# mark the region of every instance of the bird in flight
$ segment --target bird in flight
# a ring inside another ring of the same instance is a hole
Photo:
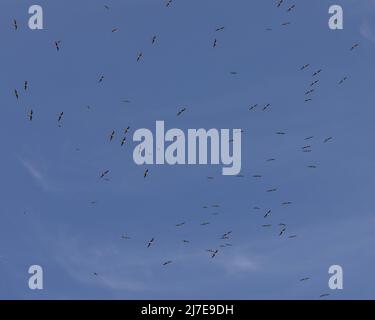
[[[211,258],[215,258],[219,251],[220,250],[216,250],[212,253]]]
[[[14,19],[13,22],[13,26],[16,31],[18,29],[18,25],[16,19]]]
[[[150,169],[146,169],[144,173],[144,178],[146,178],[148,174],[149,170]]]
[[[289,205],[293,203],[289,201],[288,201],[287,202],[283,202],[282,205]]]
[[[300,279],[301,282],[306,281],[311,279],[309,277],[305,277]]]
[[[347,76],[346,76],[340,80],[339,83],[340,84],[341,84],[347,80]]]
[[[272,105],[268,103],[269,104],[267,104],[263,107],[262,111],[264,111]]]
[[[291,24],[291,22],[286,22],[282,23],[282,26],[287,26]]]
[[[99,83],[103,82],[104,78],[104,75],[101,75],[98,81],[98,83]]]
[[[281,236],[285,233],[286,229],[286,227],[283,227],[280,231],[279,236]]]
[[[330,295],[329,293],[323,293],[325,294],[321,294],[320,297],[321,298],[326,297]]]
[[[308,168],[314,169],[318,167],[315,165],[310,165],[309,164]]]
[[[115,135],[115,130],[113,130],[110,135],[109,138],[110,141],[112,141]]]
[[[107,170],[103,171],[100,175],[100,178],[104,178],[109,172],[109,170]]]
[[[287,12],[290,12],[295,8],[296,4],[295,6],[294,4],[290,6],[287,10]]]
[[[156,41],[157,37],[158,36],[154,35],[151,40],[151,42],[153,45]]]
[[[199,225],[204,226],[211,224],[210,223],[210,222],[204,222]]]
[[[332,140],[333,138],[334,137],[329,137],[325,139],[324,142],[325,143],[326,143]]]
[[[125,129],[124,134],[126,135],[130,129],[130,126],[129,126]]]
[[[313,77],[321,73],[322,71],[322,69],[321,69],[317,70],[317,71],[313,73]]]
[[[176,227],[180,227],[186,224],[185,222],[181,222],[183,223],[176,224]]]
[[[121,141],[121,146],[123,146],[124,145],[126,141],[126,137],[123,137]]]
[[[184,107],[178,111],[177,116],[179,116],[187,110],[186,107]]]
[[[283,4],[284,0],[279,0],[277,4],[277,7],[279,7]]]
[[[303,70],[309,67],[310,65],[311,64],[306,64],[302,66],[300,70]]]
[[[273,192],[277,191],[277,188],[271,188],[273,189],[268,189],[267,192]]]
[[[117,32],[118,30],[118,28],[114,28],[110,31],[113,33]]]
[[[319,81],[320,80],[316,80],[314,81],[310,84],[310,88],[311,87],[318,83]]]
[[[142,59],[143,55],[143,54],[141,51],[139,54],[138,52],[137,58],[137,62],[138,62]]]
[[[163,266],[165,266],[172,263],[172,261],[170,260],[165,262],[164,261]]]
[[[132,239],[131,238],[131,237],[124,235],[123,236],[122,234],[121,239],[128,240]]]
[[[30,110],[28,114],[28,117],[31,122],[33,119],[33,110]]]
[[[217,39],[214,39],[213,48],[217,47]]]
[[[108,10],[111,8],[107,5],[104,5],[104,8]]]
[[[264,218],[266,218],[271,214],[272,210],[268,210],[264,216]]]
[[[215,32],[223,31],[225,28],[223,25],[222,27],[216,28]]]
[[[357,43],[353,45],[350,50],[352,51],[353,50],[359,47],[359,43]]]
[[[19,95],[17,90],[15,88],[14,93],[17,99],[19,99]]]
[[[303,140],[309,140],[313,138],[314,138],[314,136],[310,136],[308,137],[307,137]]]
[[[166,4],[166,7],[169,7],[171,4],[173,0],[168,0]]]
[[[64,113],[65,112],[61,112],[58,117],[58,122],[60,122],[62,120]]]
[[[147,248],[151,247],[151,244],[152,246],[155,240],[153,237],[148,243]]]
[[[56,48],[57,51],[61,50],[60,49],[60,45],[61,41],[55,41],[54,44]]]
[[[255,109],[258,105],[259,104],[256,104],[249,107],[249,109],[250,111]]]
[[[28,83],[27,79],[24,83],[24,90],[26,91],[28,88]]]

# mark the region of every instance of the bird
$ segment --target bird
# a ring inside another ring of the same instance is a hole
[[[263,176],[261,175],[253,175],[253,178],[261,178]]]
[[[347,76],[343,77],[339,82],[339,84],[341,84],[345,81],[347,80]]]
[[[16,19],[14,19],[13,22],[13,26],[16,31],[18,29],[18,25]]]
[[[185,222],[181,222],[183,223],[176,224],[176,227],[180,227],[186,224]]]
[[[178,116],[179,116],[187,110],[186,107],[181,108],[178,112],[177,115]]]
[[[100,178],[104,178],[107,174],[108,176],[109,171],[110,170],[106,170],[104,171],[100,174]]]
[[[150,169],[146,169],[144,173],[144,178],[146,178],[148,174],[149,170]]]
[[[319,297],[321,298],[326,297],[330,295],[329,293],[323,293],[325,294],[321,294]]]
[[[324,142],[325,143],[326,143],[332,140],[333,138],[334,137],[329,137],[325,139]]]
[[[169,7],[171,4],[173,0],[168,0],[166,4],[166,7]]]
[[[268,103],[269,104],[267,104],[263,107],[262,111],[264,111],[272,105]]]
[[[279,7],[283,4],[284,0],[279,0],[277,4],[277,7]]]
[[[124,235],[123,236],[122,234],[121,239],[128,240],[132,239],[131,238],[131,237]]]
[[[214,257],[218,254],[219,250],[216,250],[212,253],[211,258],[216,258]]]
[[[111,8],[107,5],[104,5],[104,8],[108,10]]]
[[[312,76],[314,77],[315,76],[321,73],[322,71],[322,69],[317,70],[316,72],[314,72]]]
[[[110,31],[113,33],[118,31],[118,28],[114,28]]]
[[[352,51],[353,50],[359,47],[359,43],[355,43],[351,48],[350,50]]]
[[[314,81],[310,84],[310,88],[311,87],[318,83],[319,81],[320,80],[316,80]]]
[[[307,91],[306,90],[305,95],[308,95],[314,92],[315,90],[316,89],[311,89]]]
[[[216,38],[214,39],[213,48],[217,47],[217,39]]]
[[[296,238],[298,236],[296,235],[292,235],[290,236],[287,237],[291,239],[293,238]]]
[[[94,276],[98,276],[98,273],[96,272],[93,273]]]
[[[54,44],[56,48],[57,51],[61,50],[60,49],[60,45],[61,41],[55,41]]]
[[[306,281],[311,279],[309,277],[305,277],[300,279],[301,282]]]
[[[285,135],[287,133],[283,132],[279,132],[281,131],[275,133],[278,135]]]
[[[112,141],[115,135],[115,130],[113,130],[110,135],[109,138],[110,141]]]
[[[14,93],[17,99],[19,99],[19,94],[17,90],[15,88]]]
[[[282,26],[287,26],[291,24],[291,22],[286,22],[282,23]]]
[[[266,218],[271,214],[272,210],[268,210],[264,216],[264,218]]]
[[[289,201],[288,201],[287,202],[283,202],[282,205],[289,205],[293,203]]]
[[[233,75],[237,75],[239,73],[235,71],[231,71],[230,74]]]
[[[307,98],[309,99],[305,99],[305,102],[308,102],[314,100],[311,98]]]
[[[294,3],[293,5],[290,6],[287,10],[287,12],[291,12],[295,7]]]
[[[126,135],[130,129],[130,126],[128,126],[124,131],[125,136]]]
[[[273,192],[277,191],[277,188],[271,188],[273,189],[268,189],[267,192]]]
[[[286,229],[286,227],[283,227],[280,231],[279,236],[281,236],[285,233]]]
[[[301,70],[303,70],[309,67],[310,65],[311,64],[307,64],[303,65],[300,69]]]
[[[153,45],[156,41],[157,37],[158,36],[154,35],[151,40],[151,42]]]
[[[303,140],[309,140],[314,138],[314,136],[310,136],[308,137],[307,137]]]
[[[190,243],[190,241],[188,240],[182,240],[183,243]]]
[[[199,225],[204,226],[211,224],[210,223],[210,222],[204,222]]]
[[[147,248],[151,247],[151,244],[152,246],[155,240],[153,237],[148,243],[147,246]]]
[[[137,58],[137,62],[139,62],[143,56],[143,54],[141,51],[139,54],[138,52]]]
[[[28,114],[28,117],[31,122],[33,119],[33,110],[31,109]]]
[[[266,224],[262,225],[262,227],[271,227],[273,225],[271,224]]]
[[[310,165],[309,164],[308,168],[314,169],[318,167],[315,165]]]
[[[165,262],[164,261],[163,266],[165,266],[172,263],[172,261],[170,260]]]
[[[219,27],[215,29],[215,32],[223,31],[225,28],[224,26],[220,27]]]
[[[104,75],[101,75],[98,81],[98,83],[99,83],[103,82],[104,78]]]
[[[24,83],[24,90],[26,91],[28,88],[28,83],[27,79]]]
[[[65,112],[61,112],[58,117],[58,122],[60,122],[62,120],[64,113]]]
[[[268,162],[275,161],[277,159],[271,158],[266,160]]]
[[[121,146],[123,146],[124,145],[126,141],[126,137],[123,137],[121,141]]]
[[[256,104],[249,107],[249,109],[250,111],[255,109],[258,105],[259,104]]]

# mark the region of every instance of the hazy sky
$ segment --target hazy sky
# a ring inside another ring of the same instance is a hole
[[[2,0],[0,14],[0,98],[1,106],[0,129],[2,170],[0,212],[0,298],[39,299],[317,299],[321,293],[330,293],[332,299],[374,298],[374,175],[375,154],[372,143],[374,133],[375,1],[365,0],[288,0],[278,9],[275,0],[174,0],[168,9],[163,0],[60,0],[50,1]],[[240,128],[244,130],[242,138],[242,177],[221,176],[221,166],[148,166],[149,174],[144,180],[145,167],[134,164],[132,134],[138,128],[154,129],[156,120],[164,120],[167,128]],[[29,6],[38,2],[44,9],[45,30],[33,31],[27,27]],[[331,31],[328,27],[328,7],[340,3],[344,9],[344,30]],[[344,271],[344,290],[334,292],[328,288],[328,267],[340,264]],[[43,266],[44,290],[29,290],[27,269],[34,264]],[[314,78],[320,79],[310,102],[304,102],[305,94]],[[126,145],[120,146],[123,130],[131,126]],[[286,235],[279,237],[279,223],[287,224]],[[213,260],[206,249],[221,249]],[[109,169],[108,181],[99,178],[100,172]],[[224,241],[219,238],[227,231],[232,231],[230,239]],[[59,112],[65,112],[60,127],[56,124]],[[26,117],[31,108],[35,112],[32,123]],[[301,147],[309,144],[313,152],[303,153]],[[182,106],[188,108],[182,116],[175,116]],[[17,32],[12,28],[13,18],[19,23]],[[155,245],[146,249],[148,241],[154,237]],[[286,12],[291,3],[297,6],[291,13]],[[115,139],[110,143],[108,137],[116,129]],[[59,53],[54,46],[54,41],[61,41]],[[30,84],[27,91],[22,90],[25,79]],[[141,62],[135,61],[139,52],[144,53]],[[349,50],[354,43],[361,43],[357,50]],[[300,67],[308,63],[311,67],[301,72]],[[248,111],[253,104],[260,104],[255,111]],[[231,243],[232,247],[218,248],[223,243]],[[161,266],[168,259],[174,261],[169,266]],[[156,44],[151,44],[152,35],[157,35]],[[315,77],[311,75],[320,68],[322,73]],[[268,103],[272,106],[263,112],[261,108]],[[263,217],[268,210],[272,210],[271,217]],[[310,281],[300,282],[302,277],[310,277]],[[211,47],[216,37],[219,46]],[[265,191],[277,187],[276,193]],[[187,222],[178,229],[175,224]],[[131,239],[120,239],[126,233]],[[290,26],[280,26],[289,20]],[[224,25],[224,31],[214,31]],[[347,81],[338,84],[347,75]],[[13,93],[19,91],[19,100]]]

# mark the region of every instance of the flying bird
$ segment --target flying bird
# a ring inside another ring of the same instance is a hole
[[[347,76],[346,76],[340,80],[339,83],[340,84],[341,84],[347,80]]]
[[[306,64],[302,66],[300,70],[303,70],[309,67],[310,65],[311,64]]]
[[[217,47],[217,39],[214,39],[213,48]]]
[[[297,5],[294,4],[290,6],[287,10],[287,12],[291,12],[295,7]]]
[[[148,243],[147,248],[151,247],[152,243],[153,244],[155,240],[153,237]]]
[[[359,43],[357,43],[353,45],[350,50],[352,51],[353,50],[359,47]]]
[[[28,88],[28,83],[27,79],[24,83],[24,90],[26,91]]]
[[[60,49],[60,45],[61,41],[55,41],[54,44],[56,48],[57,51],[61,50]]]
[[[58,122],[60,122],[62,120],[64,113],[65,112],[61,112],[58,117]]]
[[[301,282],[306,281],[311,279],[308,277],[304,277],[306,278],[301,278],[300,280]]]
[[[264,218],[266,218],[271,214],[272,210],[268,210],[264,216]]]
[[[178,111],[177,116],[179,116],[187,110],[186,107],[184,107]]]
[[[325,139],[324,142],[325,143],[326,143],[332,140],[333,138],[334,137],[329,137]]]
[[[149,169],[146,169],[144,173],[144,178],[146,178],[149,172]]]
[[[279,7],[283,4],[284,0],[279,0],[277,4],[277,7]]]
[[[13,22],[13,26],[16,31],[18,29],[18,25],[16,19],[14,19]]]
[[[104,75],[101,75],[98,81],[98,83],[99,83],[103,82],[104,78]]]
[[[169,261],[164,262],[163,265],[164,266],[165,266],[172,263],[173,262],[169,260]]]
[[[153,45],[156,41],[157,37],[158,36],[154,35],[151,40],[151,42]]]
[[[15,88],[14,93],[17,99],[19,99],[19,95],[17,90]]]
[[[143,54],[141,51],[139,54],[138,52],[137,58],[137,62],[138,62],[142,59],[143,55]]]
[[[222,27],[216,28],[215,32],[223,31],[225,28],[223,25]]]
[[[114,28],[110,31],[113,33],[118,31],[118,28]]]
[[[124,145],[126,141],[126,137],[123,137],[121,141],[121,146],[123,146]]]
[[[109,138],[110,141],[112,141],[115,135],[115,130],[113,130],[110,135]]]
[[[322,69],[317,70],[316,72],[314,72],[312,76],[314,76],[312,77],[316,76],[322,72]]]
[[[168,0],[166,4],[166,7],[169,7],[171,4],[173,0]]]
[[[31,122],[33,119],[33,110],[30,110],[28,114],[28,117]]]
[[[256,104],[249,107],[249,109],[250,111],[255,109],[258,105],[259,104]]]
[[[109,172],[109,170],[107,170],[103,171],[100,175],[100,178],[104,178]]]

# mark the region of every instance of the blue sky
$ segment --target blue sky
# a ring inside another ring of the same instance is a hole
[[[2,156],[0,247],[0,299],[318,299],[321,293],[330,293],[329,299],[375,299],[373,269],[375,262],[373,251],[374,231],[373,199],[374,181],[373,166],[375,154],[372,148],[374,108],[375,1],[289,0],[279,9],[273,0],[175,0],[168,9],[163,0],[91,0],[37,1],[44,9],[44,31],[31,31],[27,26],[29,6],[36,2],[2,0],[0,13],[1,51],[0,95],[2,110],[0,133]],[[149,166],[149,176],[143,179],[145,167],[134,164],[132,154],[135,145],[130,138],[122,148],[119,133],[130,125],[130,137],[137,128],[154,128],[156,120],[164,120],[167,128],[242,128],[242,178],[221,175],[221,166]],[[344,30],[333,31],[328,28],[328,6],[339,3],[344,9]],[[28,267],[34,264],[42,265],[44,272],[44,290],[31,291],[28,287]],[[344,271],[344,289],[333,291],[328,288],[328,267],[340,264]],[[304,103],[305,94],[317,69],[322,69],[312,102]],[[205,249],[217,249],[223,242],[219,237],[231,230],[230,247],[222,248],[213,260]],[[249,105],[271,103],[268,111],[249,111]],[[109,181],[99,181],[99,173],[109,168]],[[279,238],[279,223],[287,223],[286,235]],[[312,146],[312,153],[303,153],[300,148],[307,144]],[[56,124],[59,112],[65,112],[61,127]],[[118,133],[110,144],[107,138],[113,129]],[[26,119],[30,108],[35,112],[33,122]],[[188,110],[180,117],[175,116],[182,105]],[[294,2],[297,8],[289,14],[285,10]],[[147,242],[154,237],[156,244],[147,250]],[[269,219],[262,218],[267,209],[273,211]],[[53,44],[61,40],[61,49],[58,53]],[[16,32],[12,26],[13,18],[20,24]],[[29,82],[28,91],[22,90],[25,79]],[[349,50],[354,43],[361,43],[357,50]],[[308,70],[300,71],[300,66],[310,63]],[[136,56],[143,51],[143,59],[137,63]],[[14,88],[20,91],[20,99],[14,97]],[[218,41],[218,48],[211,48],[215,37]],[[349,77],[341,86],[337,83],[345,76]],[[166,260],[174,260],[171,265],[161,266]],[[152,35],[157,35],[156,44],[151,44]],[[284,201],[292,201],[291,206],[281,206]],[[272,228],[261,228],[264,223],[272,224]],[[300,283],[302,277],[311,277],[309,281]],[[262,179],[253,179],[254,174],[262,174]],[[280,26],[286,20],[292,23],[286,27]],[[287,132],[282,136],[276,135],[277,130]],[[125,233],[131,240],[120,239]],[[224,32],[214,31],[224,25]],[[267,193],[274,186],[278,192]],[[329,137],[334,139],[327,143],[322,142]],[[180,229],[174,225],[186,222]],[[97,83],[102,74],[105,81]]]

